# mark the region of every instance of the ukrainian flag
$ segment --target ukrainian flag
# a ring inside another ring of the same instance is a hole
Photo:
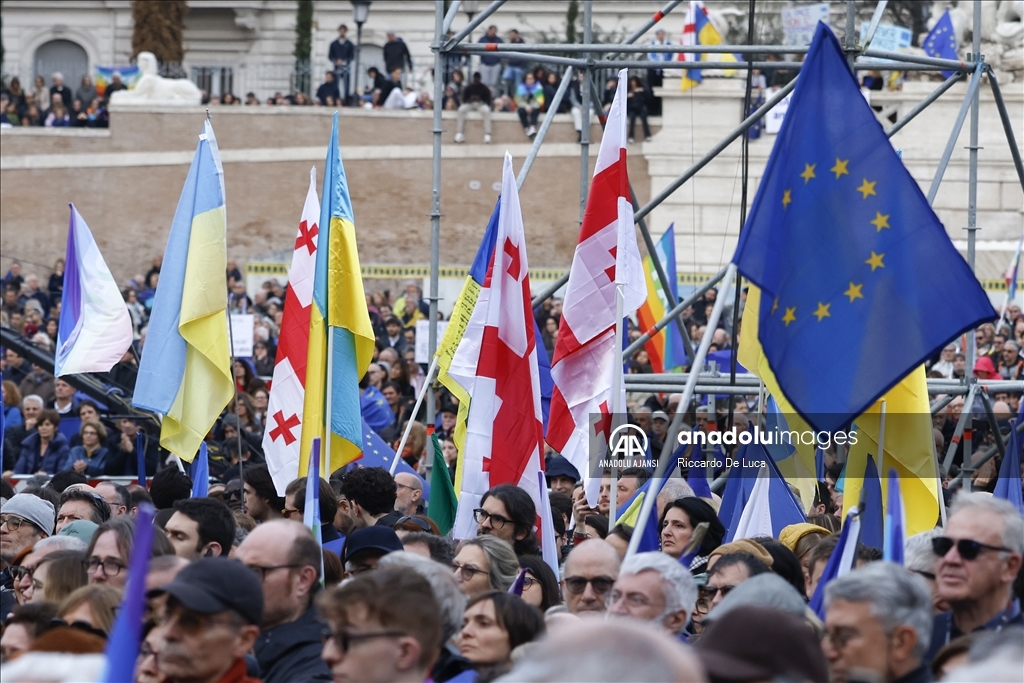
[[[230,351],[227,322],[226,241],[226,219],[222,165],[212,125],[206,121],[174,217],[166,249],[133,399],[133,406],[164,414],[159,444],[184,460],[191,462],[203,440],[233,395],[234,387],[230,369]]]
[[[699,1],[692,1],[690,5],[689,18],[684,28],[683,45],[717,45],[725,43],[721,36],[710,21],[704,3]],[[729,53],[720,54],[682,54],[683,61],[695,61],[738,62],[736,55]],[[686,91],[702,82],[702,72],[698,69],[683,70],[681,90]],[[723,73],[728,76],[735,74],[735,70],[728,70]]]
[[[308,470],[313,438],[323,438],[326,424],[331,426],[326,465],[322,471],[328,474],[358,459],[362,451],[362,422],[358,384],[371,362],[375,339],[366,305],[357,249],[351,198],[338,144],[338,114],[335,113],[325,166],[321,205],[307,363],[301,457],[298,475],[305,476]]]

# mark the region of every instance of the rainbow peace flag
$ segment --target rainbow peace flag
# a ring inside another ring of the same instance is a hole
[[[113,82],[113,77],[114,73],[120,74],[122,83],[129,89],[134,88],[141,76],[141,71],[137,65],[128,65],[130,66],[112,67],[94,66],[95,73],[94,82],[97,92],[100,97],[104,97],[108,85]]]
[[[671,324],[655,335],[645,344],[653,371],[658,374],[680,368],[686,364],[687,359],[681,336],[677,327]],[[669,300],[658,278],[652,257],[648,255],[643,261],[648,297],[637,313],[641,331],[647,332],[670,311]],[[657,246],[657,255],[668,277],[674,300],[679,301],[675,253],[674,222],[662,236]]]
[[[719,45],[725,42],[711,22],[703,2],[695,0],[690,2],[690,7],[687,21],[683,28],[682,45]],[[681,61],[692,62],[737,62],[738,58],[734,54],[728,53],[698,54],[684,53],[680,55]],[[686,91],[702,82],[702,71],[697,68],[683,71],[681,91]],[[735,74],[735,70],[726,70],[724,75],[731,76]]]

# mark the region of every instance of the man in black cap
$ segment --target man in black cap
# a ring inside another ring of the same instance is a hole
[[[259,634],[259,625],[262,619],[264,600],[260,578],[253,570],[234,560],[218,557],[199,559],[183,569],[170,584],[150,592],[149,597],[168,595],[166,610],[160,625],[163,630],[163,639],[157,651],[160,670],[165,674],[167,683],[199,682],[234,683],[260,683],[257,679],[247,677],[244,656],[251,649]]]
[[[551,491],[571,496],[576,483],[580,480],[579,472],[567,459],[558,455],[550,455],[546,457],[545,472],[546,479]]]
[[[404,546],[393,529],[385,526],[371,526],[355,531],[348,539],[341,559],[347,578],[375,570],[381,557],[391,552],[404,550]]]

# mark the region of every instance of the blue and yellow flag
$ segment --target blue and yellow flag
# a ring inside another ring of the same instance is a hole
[[[227,324],[226,221],[222,164],[211,124],[206,121],[176,210],[166,248],[133,398],[133,406],[164,414],[159,444],[184,460],[191,462],[205,437],[232,396],[235,389],[230,368],[230,349]]]
[[[371,361],[375,340],[366,305],[357,249],[352,205],[338,142],[338,116],[335,112],[325,166],[313,298],[310,315],[310,330],[305,387],[302,459],[299,464],[299,476],[307,475],[313,439],[323,437],[326,424],[330,423],[330,437],[323,471],[328,474],[359,458],[362,451],[362,425],[359,384]]]
[[[984,291],[950,240],[913,178],[903,165],[861,93],[836,37],[820,23],[733,259],[741,273],[760,287],[759,340],[784,396],[817,431],[840,430],[958,334],[997,316]]]
[[[683,31],[683,45],[723,45],[724,41],[709,19],[704,3],[698,0],[693,0],[690,4],[689,15]],[[681,57],[683,61],[692,62],[710,61],[721,62],[738,62],[737,57],[732,53],[710,54],[691,54],[683,53]],[[682,72],[681,91],[686,91],[702,83],[702,71],[698,69],[689,69]],[[723,73],[729,77],[735,74],[735,70],[727,70]]]

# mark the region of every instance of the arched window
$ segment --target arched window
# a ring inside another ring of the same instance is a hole
[[[46,80],[47,86],[52,86],[52,76],[56,71],[63,75],[65,85],[73,92],[80,86],[82,77],[89,73],[89,61],[86,51],[77,43],[63,38],[46,42],[36,49],[34,63],[34,75],[42,75]],[[47,103],[40,103],[40,106],[45,107]]]

